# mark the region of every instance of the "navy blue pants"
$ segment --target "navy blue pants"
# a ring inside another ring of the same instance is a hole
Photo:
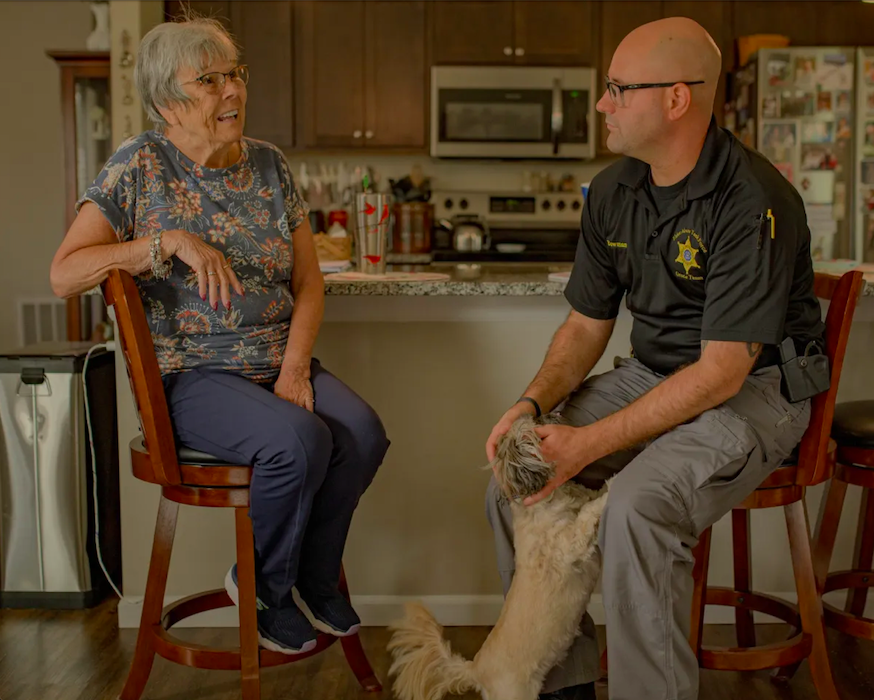
[[[191,448],[209,453],[225,461],[253,466],[250,499],[250,514],[253,525],[259,595],[267,594],[274,606],[288,603],[292,586],[314,593],[336,591],[344,547],[354,509],[382,462],[390,444],[381,421],[371,406],[313,359],[310,371],[315,403],[314,414],[275,395],[271,385],[258,384],[223,370],[209,369],[188,371],[164,377],[165,392],[178,442]]]

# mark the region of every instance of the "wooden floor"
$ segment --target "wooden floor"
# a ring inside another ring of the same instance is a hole
[[[0,611],[0,699],[5,700],[114,700],[123,685],[134,647],[136,630],[117,629],[114,601],[89,611]],[[346,665],[339,643],[321,655],[290,665],[264,671],[262,700],[381,700],[394,697],[388,689],[379,694],[364,694]],[[238,676],[234,673],[185,669],[158,658],[142,700],[239,700]],[[701,672],[701,700],[813,700],[816,696],[805,665],[788,688],[772,684],[766,673]],[[829,638],[836,681],[842,700],[872,700],[874,696],[874,643],[859,641],[831,632]],[[384,628],[364,628],[360,636],[378,677],[386,684],[389,658],[385,650],[388,634]],[[454,628],[446,628],[453,647],[470,658],[485,639],[489,628]],[[179,635],[206,644],[236,644],[237,633],[232,629],[183,629]],[[705,641],[714,644],[733,644],[731,627],[713,627],[706,630]],[[775,641],[787,632],[781,625],[759,626],[760,641]],[[607,699],[606,683],[598,683],[598,699]]]

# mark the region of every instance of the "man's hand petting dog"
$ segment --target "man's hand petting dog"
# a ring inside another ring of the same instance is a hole
[[[536,427],[535,432],[541,439],[541,450],[544,461],[554,465],[554,475],[539,492],[530,496],[523,501],[524,505],[530,506],[546,498],[557,488],[575,476],[594,460],[596,447],[592,440],[594,436],[590,428],[550,424]]]
[[[517,419],[527,414],[532,416],[536,413],[534,407],[528,402],[520,402],[511,407],[501,418],[492,430],[487,440],[486,447],[487,458],[489,462],[493,462],[497,449],[498,440],[504,435],[506,435],[510,428]]]

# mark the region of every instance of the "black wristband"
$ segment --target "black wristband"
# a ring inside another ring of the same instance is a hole
[[[536,413],[536,417],[541,417],[542,413],[541,409],[537,401],[532,398],[527,396],[524,396],[518,399],[516,403],[524,401],[530,402],[534,406]]]

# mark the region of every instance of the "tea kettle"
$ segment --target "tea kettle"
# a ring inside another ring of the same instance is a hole
[[[457,251],[469,251],[476,252],[488,249],[490,244],[490,235],[487,223],[476,215],[456,215],[450,220],[442,219],[438,222],[440,226],[452,234],[452,248]]]

